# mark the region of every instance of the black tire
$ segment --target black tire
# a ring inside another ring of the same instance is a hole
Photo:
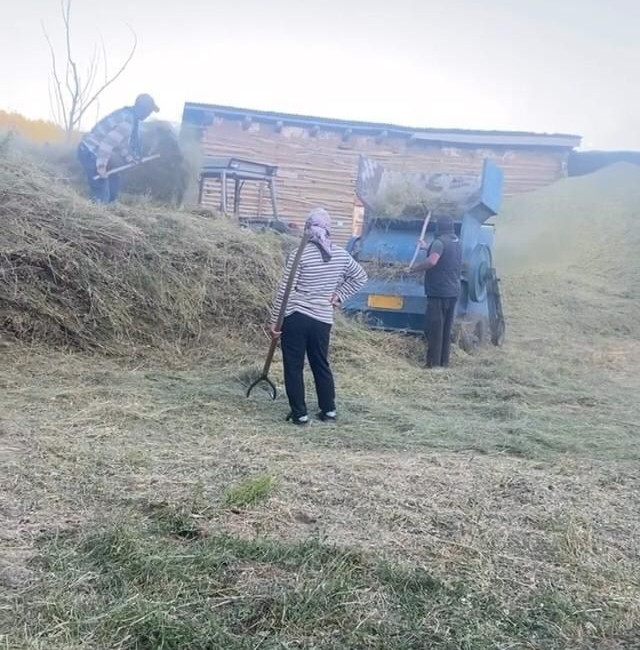
[[[502,346],[504,342],[506,331],[504,321],[498,321],[497,325],[495,329],[491,331],[491,341],[494,346]]]
[[[469,262],[468,280],[469,296],[473,302],[480,303],[486,299],[492,265],[492,257],[490,248],[484,244],[478,244],[474,249],[471,255]]]
[[[491,269],[491,274],[487,296],[491,337],[491,341],[494,346],[501,346],[504,342],[506,331],[506,326],[502,306],[501,296],[499,286],[499,281],[496,276],[495,269]]]

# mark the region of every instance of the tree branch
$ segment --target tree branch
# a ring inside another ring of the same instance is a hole
[[[61,0],[61,4],[63,16],[63,21],[65,29],[67,60],[72,73],[73,85],[71,85],[67,79],[67,86],[69,90],[71,103],[68,115],[68,121],[69,131],[72,131],[78,121],[76,115],[81,102],[81,85],[76,64],[72,55],[70,22],[71,0]]]
[[[54,82],[50,79],[47,85],[49,103],[51,115],[56,123],[60,124],[64,122],[64,118],[61,111],[58,99],[53,90]]]
[[[101,43],[103,60],[104,68],[104,83],[106,83],[108,79],[108,59],[107,55],[106,48],[102,34],[100,34],[100,39]]]
[[[99,99],[103,92],[121,76],[129,65],[136,51],[138,42],[136,32],[129,26],[134,41],[126,59],[113,75],[109,75],[107,51],[102,36],[100,36],[102,59],[98,46],[95,46],[85,74],[81,75],[73,55],[71,31],[71,14],[72,0],[60,0],[60,10],[65,33],[65,62],[64,77],[59,69],[55,49],[43,22],[41,22],[43,33],[49,49],[51,60],[51,81],[48,89],[51,108],[57,120],[65,129],[67,138],[71,137],[73,130],[79,127],[83,117],[89,108],[99,105]],[[94,87],[103,62],[104,68],[104,82],[94,92]]]
[[[62,89],[62,84],[58,73],[56,56],[54,47],[48,34],[43,21],[41,25],[45,39],[48,45],[50,53],[52,66],[52,73],[54,92],[56,98],[58,121],[63,123],[66,129],[65,119],[61,120],[59,115],[66,116],[67,112]]]
[[[86,81],[80,93],[80,99],[82,103],[84,103],[88,94],[93,86],[96,78],[99,65],[99,56],[97,46],[94,50],[90,63],[88,67]]]
[[[134,39],[132,47],[128,56],[117,72],[105,81],[105,82],[82,107],[78,115],[78,122],[87,110],[110,85],[116,81],[127,68],[134,56],[137,46],[137,36],[134,30],[129,27],[132,33]]]

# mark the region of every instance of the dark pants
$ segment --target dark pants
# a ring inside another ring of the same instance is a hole
[[[303,373],[305,358],[307,356],[314,378],[319,407],[322,412],[335,411],[335,385],[328,359],[331,325],[321,322],[297,312],[284,319],[281,342],[283,355],[285,386],[293,417],[297,418],[307,414]]]
[[[451,335],[455,314],[457,298],[442,298],[428,297],[427,304],[425,330],[427,342],[427,356],[426,361],[428,367],[448,366],[450,357]]]
[[[100,178],[96,180],[93,178],[97,175],[96,160],[96,156],[88,150],[82,143],[78,148],[78,158],[86,173],[89,186],[91,199],[95,202],[100,203],[110,203],[114,202],[118,199],[120,187],[120,181],[119,174],[112,174],[106,179]]]

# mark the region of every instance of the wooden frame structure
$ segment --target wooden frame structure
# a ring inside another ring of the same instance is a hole
[[[241,195],[243,187],[246,182],[264,183],[269,191],[273,217],[275,221],[279,220],[277,204],[275,181],[278,167],[274,165],[265,164],[233,157],[227,158],[206,158],[201,170],[199,180],[199,190],[198,203],[202,204],[205,183],[208,178],[220,181],[220,209],[224,214],[228,214],[229,197],[228,192],[228,180],[233,181],[233,192],[232,196],[233,210],[233,216],[239,220]]]

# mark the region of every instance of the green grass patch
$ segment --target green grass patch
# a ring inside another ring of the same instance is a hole
[[[488,650],[501,647],[572,648],[561,644],[568,628],[587,640],[597,628],[584,605],[556,592],[533,593],[525,605],[508,608],[492,588],[432,574],[428,568],[382,561],[358,550],[334,546],[317,537],[293,544],[266,537],[244,538],[223,532],[190,539],[176,537],[170,527],[162,530],[154,519],[112,524],[42,542],[35,562],[42,578],[15,602],[15,647],[86,648],[116,647],[125,650],[193,650],[276,648],[415,650],[427,648],[447,650]]]
[[[259,474],[261,475],[251,476],[244,479],[240,482],[228,488],[225,492],[223,498],[223,503],[225,507],[237,509],[246,508],[257,504],[267,499],[271,494],[276,485],[276,479],[272,476],[268,474]]]

